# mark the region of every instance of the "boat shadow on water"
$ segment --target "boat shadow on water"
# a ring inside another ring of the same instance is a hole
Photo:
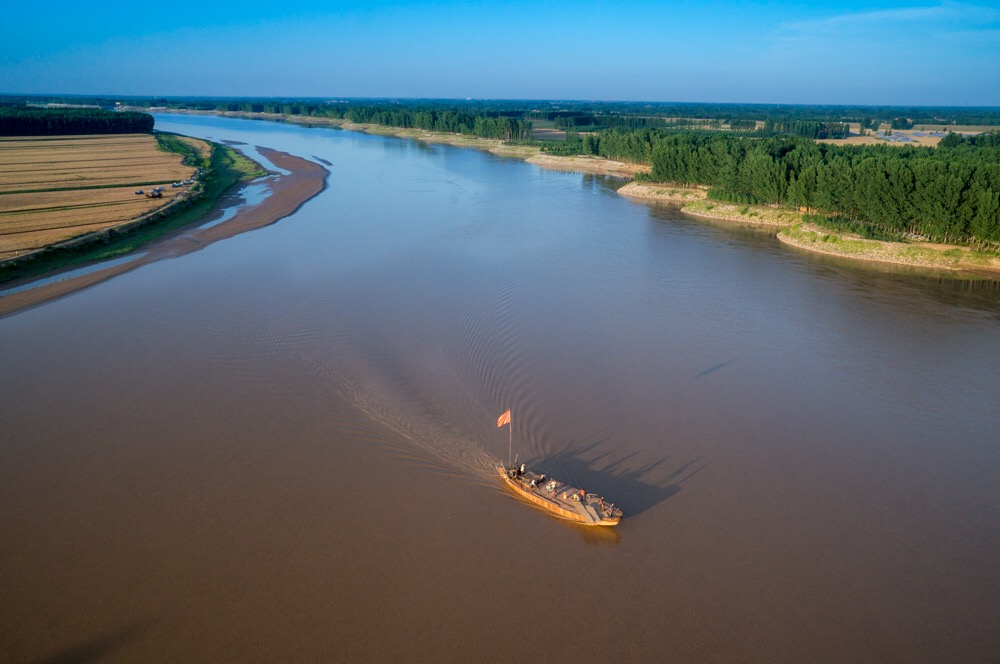
[[[578,448],[571,441],[564,450],[529,465],[538,470],[605,497],[610,502],[614,502],[624,513],[623,522],[645,512],[666,500],[681,490],[683,484],[696,475],[711,463],[698,457],[680,464],[671,463],[671,458],[667,456],[648,462],[640,462],[637,451],[620,458],[611,451],[602,451],[604,440]],[[613,530],[585,528],[585,530]],[[605,538],[599,532],[596,537]]]
[[[82,664],[99,661],[110,657],[130,644],[143,638],[151,630],[153,620],[146,619],[136,621],[118,630],[94,637],[90,640],[67,647],[56,653],[34,660],[35,664]]]

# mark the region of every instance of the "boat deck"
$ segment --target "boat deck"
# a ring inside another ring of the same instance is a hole
[[[606,505],[601,497],[594,494],[588,494],[577,488],[529,470],[519,474],[500,465],[497,470],[501,476],[518,494],[538,506],[561,517],[590,526],[610,526],[617,525],[622,513],[611,505]]]

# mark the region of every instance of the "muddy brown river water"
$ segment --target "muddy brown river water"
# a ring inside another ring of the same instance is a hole
[[[274,149],[331,163],[327,189],[280,223],[129,272],[72,295],[0,319],[0,662],[427,661],[980,662],[1000,657],[1000,286],[844,262],[790,251],[765,232],[709,223],[622,199],[613,180],[556,172],[470,150],[334,130],[207,117],[160,115],[157,128]],[[626,512],[620,527],[597,532],[556,520],[511,497],[489,466],[507,457],[508,437],[494,422],[507,407],[513,412],[513,447],[521,461],[611,499]]]

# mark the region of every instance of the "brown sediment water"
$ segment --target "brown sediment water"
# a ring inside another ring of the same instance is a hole
[[[286,219],[0,319],[2,432],[0,455],[0,661],[499,661],[519,657],[581,661],[994,661],[1000,651],[1000,484],[1000,378],[1000,290],[994,282],[941,278],[786,251],[769,232],[690,220],[669,209],[633,204],[600,177],[560,173],[474,151],[340,131],[197,116],[157,116],[160,129],[257,145],[329,162],[328,187]],[[551,517],[511,496],[490,464],[508,457],[508,432],[495,422],[510,407],[514,455],[535,469],[613,500],[626,514],[617,528],[587,529]]]

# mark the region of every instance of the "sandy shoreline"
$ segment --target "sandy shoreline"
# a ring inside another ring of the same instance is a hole
[[[948,271],[971,272],[995,278],[1000,277],[1000,257],[993,257],[974,251],[967,247],[923,242],[901,243],[865,239],[855,235],[841,233],[806,223],[801,213],[785,208],[768,206],[732,204],[706,200],[706,190],[659,183],[632,182],[620,189],[618,193],[637,200],[674,205],[687,215],[738,224],[779,229],[775,237],[784,244],[808,251],[846,259]]]
[[[643,182],[633,181],[620,188],[617,193],[630,198],[648,201],[683,204],[706,199],[707,195],[707,188],[697,188],[663,183]]]
[[[641,164],[635,164],[597,157],[578,156],[574,157],[558,156],[541,153],[526,159],[527,162],[547,169],[572,172],[577,172],[630,178],[634,178],[638,172],[649,172],[649,167]]]
[[[258,147],[259,152],[279,168],[289,171],[290,175],[274,174],[256,182],[268,185],[269,193],[260,204],[239,208],[232,218],[218,225],[184,230],[166,236],[140,249],[142,253],[133,259],[125,262],[107,261],[115,264],[77,277],[56,281],[0,297],[0,317],[71,293],[161,259],[181,256],[201,249],[215,242],[266,226],[292,214],[306,202],[324,189],[329,172],[320,164],[282,152]],[[225,196],[213,211],[196,223],[204,225],[221,212]]]
[[[570,157],[544,154],[538,146],[510,145],[499,139],[487,139],[469,135],[430,131],[421,129],[393,127],[383,125],[355,123],[344,119],[235,111],[201,111],[178,109],[170,109],[165,112],[195,115],[204,115],[283,122],[310,127],[334,127],[348,131],[354,131],[376,135],[409,138],[433,144],[441,144],[478,149],[500,156],[520,159],[546,169],[630,178],[641,172],[648,172],[650,167],[643,164],[633,164],[599,157],[577,156]]]
[[[1000,258],[985,257],[962,246],[921,243],[906,244],[863,240],[880,246],[860,252],[846,250],[855,239],[822,229],[818,232],[828,237],[837,236],[842,242],[827,242],[820,244],[794,237],[786,230],[803,223],[802,215],[796,211],[778,207],[721,203],[706,200],[708,187],[687,187],[665,183],[633,181],[618,189],[619,194],[636,201],[676,205],[686,214],[708,219],[754,226],[779,228],[778,239],[784,243],[805,250],[849,259],[928,268],[933,270],[974,271],[1000,277]],[[500,156],[517,158],[546,169],[630,178],[634,178],[637,173],[650,171],[648,166],[625,163],[598,157],[577,156],[573,157],[550,155],[533,146],[509,146],[498,140],[454,134],[367,124],[356,124],[345,120],[262,113],[170,110],[170,112],[280,121],[307,126],[334,126],[345,130],[414,139],[426,142],[481,149]]]
[[[777,234],[777,239],[784,244],[811,252],[853,260],[908,266],[933,270],[941,270],[979,274],[993,278],[1000,278],[1000,258],[985,255],[963,247],[921,242],[905,243],[871,240],[852,235],[835,233],[811,224],[803,223],[784,229]]]

